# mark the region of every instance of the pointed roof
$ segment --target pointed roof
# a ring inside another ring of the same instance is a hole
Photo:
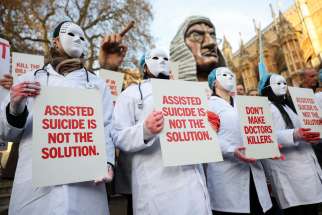
[[[231,51],[232,48],[230,44],[225,35],[224,34],[223,41],[223,50],[228,49],[230,49]]]

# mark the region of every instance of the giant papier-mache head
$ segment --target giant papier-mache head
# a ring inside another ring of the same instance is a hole
[[[198,78],[203,77],[206,81],[209,74],[214,68],[226,66],[225,60],[216,42],[215,28],[211,21],[207,17],[197,16],[192,16],[188,17],[180,27],[177,33],[171,42],[170,47],[170,55],[171,61],[177,62],[179,67],[179,71],[178,78],[181,79],[191,81],[198,81]]]

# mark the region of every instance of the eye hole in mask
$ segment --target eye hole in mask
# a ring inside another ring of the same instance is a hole
[[[82,37],[79,38],[83,41],[84,41],[86,40]]]
[[[158,57],[153,57],[152,59],[156,60],[160,59]]]
[[[163,59],[166,61],[168,61],[168,58],[164,57]]]
[[[68,35],[74,37],[75,35],[74,34],[70,32],[69,34],[68,32]]]

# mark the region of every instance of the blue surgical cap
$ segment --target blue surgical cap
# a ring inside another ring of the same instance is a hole
[[[208,84],[210,89],[213,90],[215,79],[216,81],[216,69],[213,69],[208,76]]]

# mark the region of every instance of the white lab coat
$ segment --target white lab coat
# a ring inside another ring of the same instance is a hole
[[[314,152],[311,145],[306,143],[303,141],[294,141],[293,134],[294,129],[286,129],[286,125],[279,110],[278,110],[276,106],[271,103],[271,109],[273,117],[273,123],[276,131],[278,143],[284,145],[280,152],[286,156],[286,161],[278,160],[268,160],[263,161],[265,168],[269,173],[270,180],[272,184],[273,193],[282,209],[301,205],[312,204],[322,202],[322,172]],[[301,127],[301,123],[299,117],[287,106],[283,106],[293,123],[295,128]]]
[[[38,188],[32,186],[32,132],[33,98],[28,98],[27,102],[27,106],[29,113],[25,126],[21,129],[13,127],[8,123],[5,110],[9,99],[1,104],[0,115],[0,139],[20,143],[19,148],[19,156],[9,208],[9,214],[14,215],[55,215],[84,215],[95,214],[104,215],[109,214],[105,185],[102,183],[97,186],[92,182],[94,181]],[[114,164],[114,146],[111,137],[110,130],[113,108],[111,94],[104,82],[94,75],[89,73],[89,81],[101,92],[103,101],[105,136],[106,136],[107,156],[108,162]],[[50,64],[45,67],[49,73],[48,86],[56,86],[74,88],[85,88],[86,78],[86,74],[84,69],[74,71],[64,77],[56,72]],[[38,71],[36,79],[40,82],[42,87],[47,86],[47,76],[45,71]],[[21,76],[18,81],[19,82],[28,80],[31,81],[35,80],[34,72],[30,72]]]
[[[210,163],[207,164],[207,170],[206,174],[207,178],[207,184],[210,197],[212,210],[235,213],[250,213],[250,173],[252,173],[259,201],[265,213],[272,205],[266,182],[265,174],[261,162],[258,161],[254,164],[249,164],[241,161],[234,157],[234,152],[236,148],[242,146],[242,139],[237,109],[221,98],[213,95],[209,100],[209,110],[219,115],[220,119],[220,127],[218,133],[218,140],[223,154],[224,162]]]
[[[140,94],[138,86],[133,84],[126,89],[118,98],[115,106],[113,118],[113,126],[115,130],[115,145],[122,150],[133,153],[132,168],[132,183],[133,209],[135,215],[206,215],[211,214],[209,202],[209,198],[201,165],[193,165],[166,167],[163,166],[159,138],[156,136],[148,141],[144,142],[143,128],[144,120],[154,109],[153,105],[152,88],[150,81],[147,80],[141,84],[141,88],[143,100],[143,109],[137,108],[140,101]]]

